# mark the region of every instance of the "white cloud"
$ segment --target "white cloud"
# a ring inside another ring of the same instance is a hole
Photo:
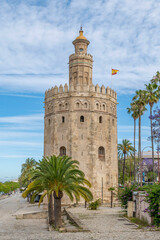
[[[38,155],[43,152],[43,129],[44,125],[43,121],[44,115],[42,114],[34,114],[32,115],[11,116],[7,117],[0,117],[0,155],[1,159],[6,158],[8,158],[4,156],[11,156],[7,159],[13,158],[12,155],[15,156],[15,155],[19,156],[19,158],[25,154],[28,155]]]
[[[3,146],[9,146],[11,147],[16,146],[23,147],[21,146],[27,147],[31,147],[29,148],[34,147],[32,148],[39,147],[43,147],[43,143],[42,142],[38,142],[32,141],[33,142],[29,141],[18,141],[12,140],[14,141],[7,140],[9,141],[5,140],[7,141],[0,141],[0,145]]]
[[[10,96],[15,97],[28,98],[42,98],[43,100],[43,97],[34,95],[22,94],[14,94],[6,92],[0,92],[0,95],[3,96]]]
[[[32,140],[36,138],[44,139],[43,138],[43,133],[36,132],[32,132],[16,131],[4,131],[6,130],[2,131],[0,129],[0,137],[1,135],[0,139],[21,139],[19,138],[26,139],[32,139]]]
[[[132,131],[132,134],[134,130],[134,126],[132,125],[118,125],[118,132],[123,132],[121,133],[126,132],[131,133]],[[149,133],[150,135],[150,127],[148,126],[141,126],[141,132],[142,130],[144,135],[144,133],[147,134]],[[138,132],[138,127],[137,125],[136,131]]]
[[[8,155],[0,155],[0,158],[16,159],[18,159],[18,158],[20,159],[24,158],[22,159],[33,158],[39,158],[39,159],[43,157],[41,156],[39,156],[35,155],[37,156],[31,155],[27,155],[29,154],[23,155],[15,155],[12,154]]]
[[[105,84],[110,84],[110,67],[117,68],[121,71],[114,78],[114,88],[122,93],[125,93],[124,89],[130,92],[138,88],[142,88],[147,81],[149,81],[159,68],[160,64],[159,54],[160,48],[160,37],[159,33],[160,25],[160,13],[159,15],[160,3],[158,0],[121,0],[123,1],[113,0],[100,1],[93,0],[91,5],[88,0],[73,0],[67,3],[64,1],[52,0],[40,5],[33,4],[33,1],[23,1],[12,4],[9,1],[1,0],[0,17],[1,26],[0,37],[0,50],[1,54],[0,67],[0,86],[4,91],[8,90],[21,91],[43,92],[48,88],[57,84],[68,82],[68,56],[74,52],[72,42],[78,34],[79,27],[82,22],[84,29],[84,33],[91,43],[88,51],[94,56],[94,83]]]
[[[44,115],[42,114],[35,114],[31,115],[17,116],[4,117],[0,117],[0,123],[13,123],[20,124],[18,123],[28,124],[36,122],[36,123],[38,122],[42,122],[44,117]]]

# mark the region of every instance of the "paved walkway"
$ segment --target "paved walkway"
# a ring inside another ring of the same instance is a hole
[[[71,208],[70,211],[80,218],[83,224],[86,225],[90,232],[64,233],[60,233],[56,231],[50,232],[47,229],[46,220],[40,219],[38,220],[34,219],[32,220],[28,219],[16,220],[14,215],[17,210],[27,206],[26,200],[22,199],[19,194],[14,196],[7,198],[9,199],[0,200],[0,240],[53,240],[116,240],[130,240],[134,239],[139,240],[145,239],[150,240],[160,240],[160,232],[153,232],[149,231],[137,230],[135,226],[130,224],[126,221],[120,220],[119,213],[120,208],[113,208],[113,209],[101,207],[100,210],[96,211],[87,210],[83,208]]]

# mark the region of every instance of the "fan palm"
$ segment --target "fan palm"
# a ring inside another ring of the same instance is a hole
[[[150,105],[150,120],[151,134],[151,138],[152,154],[153,170],[154,173],[154,148],[153,137],[152,120],[152,113],[153,105],[158,102],[160,97],[160,93],[158,87],[156,83],[150,84],[152,83],[147,84],[149,85],[145,84],[146,88],[145,94],[146,99],[146,103]]]
[[[124,159],[123,166],[123,183],[124,185],[125,170],[125,165],[126,157],[130,155],[134,155],[132,154],[136,151],[135,150],[130,141],[126,139],[123,139],[122,142],[122,144],[118,144],[118,154],[119,158]]]
[[[33,198],[40,192],[45,190],[44,194],[40,197],[40,204],[45,196],[47,195],[49,201],[52,196],[54,197],[54,227],[56,228],[60,227],[62,223],[61,218],[61,200],[63,196],[63,192],[67,194],[72,202],[74,199],[79,200],[82,196],[87,202],[93,199],[92,194],[88,188],[83,185],[86,185],[91,188],[91,185],[89,181],[85,179],[85,175],[79,168],[79,162],[66,156],[59,157],[53,156],[44,158],[38,163],[33,176],[34,181],[30,184],[26,190],[22,195],[24,198],[30,192],[35,191],[33,197]]]
[[[136,105],[133,103],[131,105],[131,108],[127,108],[127,110],[128,114],[132,114],[131,115],[134,120],[134,151],[135,149],[134,154],[134,181],[135,183],[136,172],[135,168],[136,170],[136,159],[135,154],[136,150],[135,145],[136,131],[136,121],[139,115],[138,109]]]
[[[136,107],[137,105],[139,117],[139,134],[138,149],[138,155],[139,163],[142,165],[141,163],[142,162],[141,157],[141,117],[146,109],[145,107],[146,105],[146,98],[145,91],[143,90],[138,90],[137,89],[136,94],[133,98],[132,101],[133,99],[133,103]],[[142,169],[141,170],[141,184],[142,182]],[[141,165],[141,169],[142,167]]]

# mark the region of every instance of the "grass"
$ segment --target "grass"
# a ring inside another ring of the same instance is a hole
[[[124,214],[120,216],[123,217],[127,218],[130,222],[135,224],[138,225],[137,229],[147,228],[148,230],[153,231],[153,230],[156,231],[160,231],[160,227],[157,227],[149,225],[145,220],[141,220],[137,218],[134,217],[130,218],[126,216],[128,215]]]
[[[138,225],[139,230],[140,229],[144,227],[150,227],[150,226],[145,220],[141,220],[137,218],[134,217],[130,218],[125,214],[122,214],[121,216],[126,218],[131,222]]]
[[[140,227],[137,228],[141,228],[140,229],[144,227],[149,227],[150,226],[145,220],[141,220],[134,217],[130,218],[128,218],[131,222],[136,224]]]

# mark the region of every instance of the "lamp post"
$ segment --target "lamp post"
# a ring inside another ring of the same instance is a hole
[[[143,151],[147,148],[153,148],[151,146],[147,146],[143,148],[141,153],[142,159],[140,164],[141,164],[140,169],[141,183],[141,187],[142,185],[142,181],[143,175],[142,177],[143,165],[142,167],[143,159]]]

